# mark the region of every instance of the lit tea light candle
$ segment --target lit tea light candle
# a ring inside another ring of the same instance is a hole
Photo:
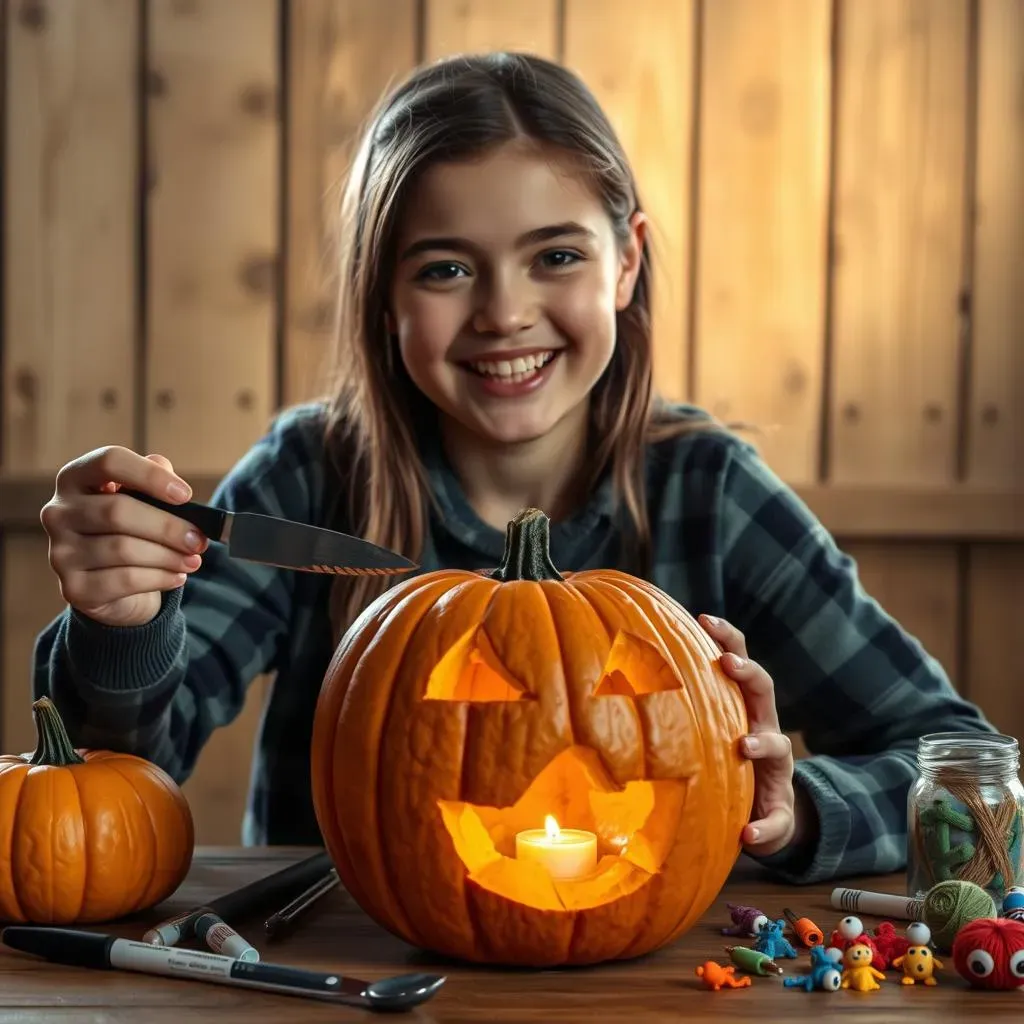
[[[553,816],[546,815],[544,828],[525,830],[516,834],[516,859],[533,861],[544,866],[552,877],[558,879],[571,879],[585,876],[595,869],[597,861],[597,846],[595,833],[577,829],[561,829]]]

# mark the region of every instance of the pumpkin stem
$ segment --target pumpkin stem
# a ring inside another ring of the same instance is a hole
[[[538,581],[545,580],[562,580],[562,576],[551,560],[549,548],[550,537],[548,516],[541,510],[534,508],[526,508],[517,514],[507,525],[504,555],[500,566],[491,573],[491,577],[501,581],[522,580]]]
[[[84,759],[75,751],[58,710],[50,698],[44,696],[35,701],[32,706],[37,733],[37,746],[29,763],[35,765],[63,766],[84,763]]]

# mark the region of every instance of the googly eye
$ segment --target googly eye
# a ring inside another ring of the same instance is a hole
[[[838,931],[845,939],[852,939],[857,937],[863,933],[863,926],[861,920],[854,916],[849,916],[842,919],[839,924]]]
[[[843,951],[836,947],[829,947],[825,950],[825,954],[828,959],[836,963],[842,962],[843,956]]]
[[[1011,955],[1009,962],[1010,973],[1017,977],[1024,977],[1024,950],[1018,950]]]
[[[905,931],[905,935],[908,940],[915,945],[926,946],[929,942],[931,938],[931,933],[929,928],[924,922],[913,922],[906,927]]]
[[[753,919],[751,926],[751,930],[755,936],[759,934],[766,927],[769,922],[765,915],[760,915]]]
[[[993,959],[988,951],[981,949],[975,949],[968,954],[966,961],[966,965],[969,972],[976,977],[986,977],[993,973],[995,967]]]
[[[841,982],[841,975],[839,971],[833,969],[829,969],[822,974],[820,983],[822,990],[829,991],[836,991],[840,988]]]

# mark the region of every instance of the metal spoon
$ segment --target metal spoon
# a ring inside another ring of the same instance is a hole
[[[387,1010],[409,1009],[424,1002],[432,997],[445,982],[446,977],[422,973],[414,973],[382,979],[371,983],[357,982],[363,987],[359,1004],[372,1009]]]

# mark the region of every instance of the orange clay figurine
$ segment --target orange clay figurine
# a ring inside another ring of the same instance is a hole
[[[824,936],[822,932],[813,921],[805,917],[797,917],[791,909],[784,907],[783,912],[800,941],[804,946],[809,948],[823,943]]]
[[[882,988],[875,979],[884,980],[885,975],[871,965],[873,951],[868,945],[861,943],[855,943],[846,949],[843,955],[844,969],[842,975],[841,986],[844,990],[850,988],[862,992],[869,992]]]
[[[701,978],[706,987],[716,992],[724,988],[738,988],[751,986],[751,978],[746,975],[736,978],[734,965],[721,966],[715,961],[709,960],[695,968],[695,974]]]

